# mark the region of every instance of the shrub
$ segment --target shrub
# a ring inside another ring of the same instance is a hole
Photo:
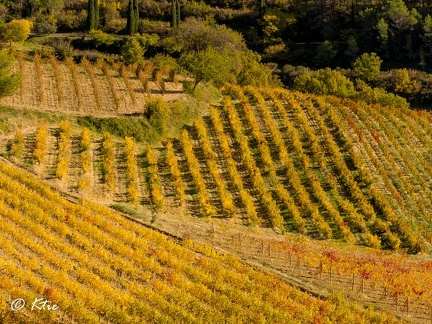
[[[112,135],[109,133],[103,133],[102,152],[103,156],[102,171],[104,181],[107,185],[109,192],[113,192],[115,188],[115,145],[113,141]]]
[[[90,150],[91,144],[91,133],[89,129],[85,127],[83,127],[81,134],[81,141],[80,145],[81,149],[81,162],[83,171],[86,173],[90,172],[91,166],[91,154]]]
[[[156,97],[158,98],[152,98],[147,101],[145,107],[145,115],[148,119],[150,123],[158,132],[161,136],[165,136],[167,133],[167,124],[171,111],[169,106],[162,98]]]
[[[47,140],[47,129],[45,125],[41,124],[38,128],[36,133],[35,146],[33,154],[34,157],[38,163],[42,163],[43,160],[46,154]]]
[[[144,50],[139,43],[136,38],[132,37],[128,37],[125,42],[121,49],[121,54],[123,58],[123,61],[127,64],[133,64],[135,63],[142,64],[144,59]]]
[[[202,1],[198,2],[196,1],[187,2],[184,8],[184,13],[186,17],[190,16],[195,17],[206,18],[207,16],[211,16],[212,8],[210,5],[206,4]]]
[[[34,22],[33,32],[37,34],[51,34],[56,33],[57,29],[57,19],[52,15],[39,15],[36,19],[35,24]]]
[[[20,87],[21,81],[19,74],[13,72],[14,59],[11,55],[7,55],[4,51],[0,51],[0,98],[11,95]],[[24,61],[22,59],[21,63]]]
[[[32,28],[32,22],[25,20],[13,20],[8,23],[3,25],[1,29],[0,36],[1,40],[5,42],[21,42],[25,41],[28,37]]]
[[[371,234],[372,233],[367,233],[363,235],[363,240],[365,245],[369,247],[376,248],[380,248],[381,246],[381,242],[379,238],[379,237],[376,236]]]
[[[20,158],[22,154],[24,147],[24,137],[21,131],[17,131],[14,136],[13,140],[11,142],[9,147],[9,151],[10,155],[16,157],[16,158]]]
[[[379,56],[375,53],[365,53],[359,57],[353,62],[352,66],[354,74],[363,81],[370,82],[374,81],[379,75],[382,61]]]
[[[109,46],[113,44],[115,40],[115,37],[111,35],[107,34],[100,30],[92,30],[89,32],[89,36],[92,37],[96,47],[97,48],[101,46]]]
[[[167,74],[178,69],[178,65],[176,60],[173,58],[169,56],[161,54],[159,54],[152,58],[151,61],[152,63],[165,74]]]
[[[355,94],[354,84],[340,72],[329,69],[331,68],[323,69],[311,72],[307,72],[297,77],[294,82],[294,88],[299,91],[317,94],[322,95],[333,95],[341,97],[349,97]]]
[[[85,27],[87,15],[87,10],[82,9],[82,10],[78,12],[74,10],[63,10],[56,14],[57,20],[57,25],[60,31],[83,30]]]
[[[406,99],[395,94],[386,92],[383,88],[372,88],[362,81],[358,79],[357,84],[358,92],[350,97],[355,100],[360,100],[370,104],[375,104],[373,103],[379,104],[383,106],[390,106],[400,108],[409,108],[409,104]]]
[[[282,86],[280,81],[273,73],[272,69],[268,65],[260,64],[260,57],[256,55],[249,51],[245,53],[240,54],[241,69],[237,71],[236,76],[237,82],[241,85],[249,85],[258,87],[277,86]]]
[[[158,43],[160,39],[160,37],[156,34],[147,34],[145,33],[141,35],[135,35],[135,37],[136,39],[144,50],[146,52],[151,48],[156,46]]]
[[[70,122],[67,120],[63,120],[60,124],[60,128],[59,149],[59,159],[56,170],[56,176],[61,180],[67,173],[68,169],[68,165],[70,157]]]

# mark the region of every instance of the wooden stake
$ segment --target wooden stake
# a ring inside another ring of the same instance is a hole
[[[384,286],[384,290],[382,299],[386,299],[387,297],[387,286]]]
[[[291,251],[288,251],[289,255],[289,259],[290,267],[292,267],[292,255]]]
[[[333,275],[332,270],[332,264],[330,267],[330,285],[332,285],[332,273]]]
[[[396,294],[396,311],[398,311],[398,294]]]
[[[300,258],[298,255],[297,263],[298,271],[298,275],[300,276],[301,269]]]
[[[407,314],[409,314],[409,298],[407,298],[406,303],[407,306],[406,307]]]

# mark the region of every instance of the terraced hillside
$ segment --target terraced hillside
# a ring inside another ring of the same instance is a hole
[[[93,114],[111,116],[139,113],[143,113],[146,97],[151,94],[163,96],[167,101],[177,98],[183,94],[183,84],[178,82],[179,76],[170,71],[169,67],[157,68],[149,62],[147,66],[141,68],[136,66],[125,66],[119,63],[112,65],[102,61],[92,65],[88,60],[83,60],[80,64],[76,64],[72,59],[67,59],[65,63],[58,61],[54,58],[48,59],[42,59],[36,55],[31,61],[26,60],[21,53],[18,60],[17,67],[22,77],[22,81],[19,91],[14,95],[4,99],[2,103],[12,107],[23,107],[31,109],[82,114]]]
[[[431,118],[430,114],[364,105],[329,97],[317,97],[281,90],[245,88],[226,86],[225,92],[227,96],[221,105],[212,107],[208,115],[196,119],[193,125],[184,129],[178,139],[166,142],[159,148],[144,147],[130,139],[126,139],[128,144],[107,134],[102,135],[80,133],[49,127],[40,137],[41,128],[25,132],[15,146],[22,146],[23,151],[17,161],[48,179],[54,179],[63,189],[104,203],[121,202],[144,205],[161,210],[182,210],[192,215],[231,219],[240,224],[270,227],[279,232],[291,231],[322,239],[330,238],[379,248],[394,249],[404,248],[411,252],[425,251],[429,249],[432,238],[431,218],[432,206],[432,165],[430,159],[432,136]],[[44,158],[37,158],[37,145],[43,145]]]
[[[233,256],[217,254],[211,247],[183,242],[183,247],[161,234],[130,221],[104,207],[83,201],[76,203],[69,202],[33,176],[0,161],[0,214],[2,231],[0,238],[0,319],[2,323],[134,323],[152,322],[156,323],[203,322],[271,322],[300,323],[325,321],[343,323],[377,322],[384,323],[397,323],[391,317],[368,310],[347,302],[342,298],[335,298],[330,301],[321,300],[301,292],[272,276],[246,266]],[[50,306],[58,305],[56,310],[30,308],[36,297],[49,301]],[[20,298],[26,302],[25,306],[13,301]]]

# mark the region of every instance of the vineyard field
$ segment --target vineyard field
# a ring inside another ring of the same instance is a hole
[[[42,123],[35,127],[24,128],[3,137],[0,146],[0,154],[16,165],[27,170],[67,195],[87,201],[77,207],[85,221],[97,216],[103,231],[120,235],[109,217],[122,218],[107,208],[92,204],[108,205],[137,217],[142,212],[146,224],[153,224],[189,242],[189,238],[236,255],[253,267],[268,270],[310,293],[334,301],[335,290],[349,299],[415,323],[432,322],[431,268],[432,236],[432,119],[431,113],[364,104],[334,97],[309,95],[277,88],[259,88],[224,85],[222,100],[182,129],[178,137],[164,140],[154,147],[130,137],[120,138],[107,132],[98,133],[64,120],[58,123]],[[84,111],[96,115],[105,111],[109,114],[128,113],[120,108],[122,94],[139,103],[140,94],[133,99],[125,86],[123,93],[113,89],[127,71],[119,68],[118,76],[105,66],[92,66],[85,62],[68,70],[79,74],[88,73],[88,85],[82,90],[83,102],[87,102],[84,92],[99,86],[99,97],[93,93],[93,108]],[[155,278],[153,269],[172,285],[182,284],[181,289],[192,286],[174,271],[163,269],[146,259],[154,268],[142,271],[125,261],[115,261],[118,266],[105,269],[106,275],[133,276],[127,282],[132,285],[138,273],[144,276],[143,287],[122,286],[124,300],[137,304],[139,294],[154,293],[147,283]],[[184,308],[174,306],[169,303],[180,294],[178,288],[161,286],[164,296],[152,295],[148,305],[140,305],[142,310],[158,305],[149,318],[170,321],[166,313],[180,312],[183,321],[205,321],[196,318]],[[68,234],[69,216],[62,214],[50,222],[60,237],[84,250],[93,251],[93,241],[80,232],[75,237]],[[11,182],[24,181],[23,187],[36,181],[3,164],[0,169]],[[203,306],[195,300],[201,296],[190,292],[184,304],[204,311],[214,306],[206,299]],[[0,184],[4,207],[19,202],[10,191],[6,180]],[[140,316],[120,306],[109,310],[117,314],[123,310],[131,323]],[[139,243],[133,243],[118,252],[124,257],[131,257]],[[108,105],[111,112],[104,108],[107,88],[116,93]],[[47,106],[48,95],[35,92],[33,97]],[[50,271],[32,265],[39,280]],[[215,258],[215,251],[203,253],[201,244],[193,252]],[[109,277],[104,293],[120,287],[112,287],[115,280]],[[93,77],[106,79],[107,86],[103,90],[99,81],[90,82]],[[83,285],[96,278],[81,272]],[[135,230],[131,237],[139,237],[135,225],[128,224],[119,226]],[[26,241],[15,248],[22,253],[27,252]],[[221,318],[231,318],[217,309],[212,314]],[[26,205],[18,205],[22,215],[31,209]],[[66,274],[73,269],[73,260],[68,260]],[[100,310],[79,315],[93,317]],[[47,64],[35,61],[41,71]],[[63,296],[66,303],[77,297]],[[31,263],[37,257],[33,254],[26,262]],[[19,95],[8,100],[21,100]],[[65,208],[53,207],[60,213]],[[49,259],[54,267],[58,261]],[[104,212],[109,216],[102,222]],[[75,315],[63,314],[66,319]],[[35,290],[28,285],[28,293]],[[75,101],[71,106],[80,107]],[[261,318],[270,319],[263,313]],[[129,86],[135,81],[132,76]]]
[[[2,323],[129,323],[228,322],[237,323],[245,321],[299,323],[322,321],[345,323],[375,322],[386,323],[398,323],[392,316],[367,310],[340,297],[324,300],[313,297],[283,282],[276,277],[253,269],[232,256],[218,253],[208,245],[197,244],[185,239],[180,245],[162,234],[126,219],[106,208],[83,200],[76,203],[67,201],[36,177],[0,161],[0,215],[2,226],[0,253],[1,272],[0,277],[0,319]],[[41,298],[56,306],[56,310],[31,310],[30,305],[35,298]],[[27,303],[20,311],[11,311],[10,306],[13,300],[21,298]]]
[[[432,172],[429,144],[432,140],[431,118],[428,114],[364,105],[329,97],[317,97],[281,90],[258,89],[227,86],[225,90],[226,97],[221,104],[211,107],[210,114],[198,118],[192,125],[185,128],[178,139],[171,139],[168,144],[150,150],[141,145],[134,146],[133,139],[115,139],[109,134],[87,134],[86,149],[80,149],[83,135],[77,132],[64,136],[60,128],[53,125],[47,130],[43,145],[37,139],[38,129],[23,132],[22,155],[17,158],[4,148],[14,161],[36,172],[45,179],[51,179],[67,191],[105,203],[131,203],[163,211],[183,206],[186,213],[197,216],[230,219],[239,224],[273,228],[278,232],[296,232],[318,239],[331,239],[378,248],[397,250],[401,248],[411,253],[429,251],[432,240]],[[74,148],[64,157],[60,147],[65,145]],[[411,122],[412,128],[401,127],[402,122]]]
[[[172,100],[180,97],[184,92],[182,83],[178,81],[172,82],[167,75],[163,75],[160,81],[152,79],[152,66],[145,71],[132,67],[126,68],[119,64],[111,65],[104,63],[93,64],[86,60],[78,64],[69,59],[64,63],[53,58],[49,59],[42,59],[37,55],[30,62],[22,57],[18,60],[17,67],[22,75],[22,83],[17,93],[2,100],[2,104],[15,107],[46,111],[80,114],[96,114],[100,116],[113,116],[143,113],[146,99],[149,95],[156,96],[160,95],[166,100]],[[159,87],[161,82],[164,84],[163,88]]]

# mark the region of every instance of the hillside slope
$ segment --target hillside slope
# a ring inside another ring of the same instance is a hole
[[[146,148],[130,141],[128,149],[122,140],[108,135],[91,134],[91,143],[84,148],[82,134],[72,131],[62,145],[73,148],[66,157],[62,157],[59,151],[62,133],[57,127],[49,127],[45,140],[46,157],[35,166],[36,128],[25,131],[22,143],[23,153],[16,161],[56,183],[64,189],[104,203],[130,203],[150,207],[157,210],[187,213],[191,215],[231,219],[236,223],[274,228],[278,232],[296,232],[320,239],[330,239],[385,249],[405,249],[412,253],[429,250],[432,239],[432,166],[431,159],[432,135],[431,114],[366,105],[330,97],[311,96],[279,89],[242,89],[235,86],[226,86],[223,104],[210,108],[209,115],[198,118],[175,139],[165,142],[163,148]],[[61,159],[65,164],[64,177],[57,173]]]
[[[196,245],[191,249],[178,245],[163,235],[129,221],[105,208],[86,202],[76,204],[70,203],[33,176],[0,162],[0,214],[2,231],[0,249],[1,277],[0,284],[0,318],[3,323],[77,323],[210,322],[286,322],[299,323],[328,321],[342,323],[359,323],[366,322],[395,323],[395,319],[366,310],[337,297],[332,302],[319,300],[297,290],[272,276],[251,269],[233,257],[218,254],[209,247]],[[59,306],[57,310],[31,310],[30,305],[36,298],[41,298]],[[28,304],[18,311],[10,310],[11,301],[21,297]]]
[[[37,110],[78,114],[94,114],[100,116],[114,116],[126,114],[143,113],[146,99],[149,95],[162,96],[166,101],[176,99],[184,95],[183,83],[179,81],[180,77],[184,82],[184,77],[173,75],[169,76],[169,68],[158,68],[150,63],[145,67],[141,69],[135,66],[127,66],[117,63],[112,65],[105,63],[91,64],[88,60],[77,64],[71,59],[66,60],[66,63],[52,59],[48,60],[36,57],[31,61],[25,60],[23,56],[18,56],[16,67],[22,77],[21,85],[17,93],[2,100],[3,104],[13,107],[18,107]]]

